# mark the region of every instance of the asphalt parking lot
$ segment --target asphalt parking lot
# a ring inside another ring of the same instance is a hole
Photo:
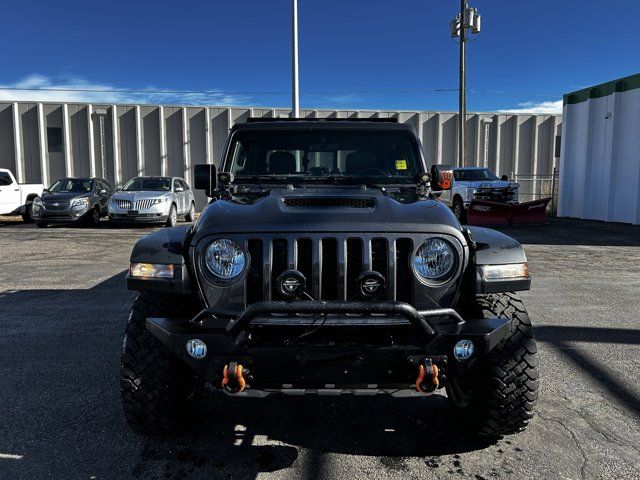
[[[490,442],[471,437],[451,412],[443,395],[414,399],[351,397],[236,399],[207,395],[202,423],[188,435],[173,439],[146,438],[129,432],[121,413],[119,393],[119,356],[122,334],[133,294],[123,287],[129,253],[136,239],[150,232],[150,228],[108,229],[104,222],[96,229],[58,227],[46,229],[19,223],[0,224],[0,479],[54,478],[77,479],[140,478],[200,479],[343,478],[536,478],[640,478],[640,250],[640,227],[558,219],[545,226],[505,229],[525,244],[534,281],[532,290],[523,295],[534,323],[541,359],[541,394],[537,414],[526,433]]]

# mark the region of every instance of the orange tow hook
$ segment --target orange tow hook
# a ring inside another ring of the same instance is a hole
[[[428,393],[432,392],[439,387],[438,369],[437,365],[432,362],[431,359],[425,359],[423,364],[421,363],[418,368],[419,372],[418,377],[416,380],[415,385],[416,390],[423,393]]]
[[[227,391],[231,393],[240,393],[246,388],[246,382],[243,373],[243,366],[235,362],[230,362],[229,364],[224,366],[223,372],[222,387]]]

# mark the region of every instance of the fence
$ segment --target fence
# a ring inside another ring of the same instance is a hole
[[[552,198],[547,208],[548,215],[553,216],[557,215],[559,172],[555,167],[551,175],[537,174],[530,175],[520,174],[512,174],[511,178],[520,184],[519,191],[519,198],[520,202],[526,202],[542,198]]]

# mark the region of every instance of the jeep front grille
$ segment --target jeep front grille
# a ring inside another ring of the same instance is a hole
[[[330,300],[346,300],[359,298],[358,286],[356,280],[362,272],[372,270],[379,272],[385,277],[387,289],[381,297],[393,301],[412,302],[414,276],[410,264],[414,239],[400,236],[381,236],[374,234],[355,236],[346,234],[340,236],[315,234],[302,236],[275,236],[261,235],[261,238],[248,238],[245,247],[251,259],[249,270],[246,277],[246,303],[250,304],[264,300],[281,300],[282,296],[277,288],[276,281],[279,275],[286,270],[293,269],[299,270],[307,280],[306,292],[315,299]]]

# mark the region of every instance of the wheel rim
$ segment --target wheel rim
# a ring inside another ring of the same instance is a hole
[[[454,204],[454,214],[459,220],[461,216],[461,210],[459,201]]]

